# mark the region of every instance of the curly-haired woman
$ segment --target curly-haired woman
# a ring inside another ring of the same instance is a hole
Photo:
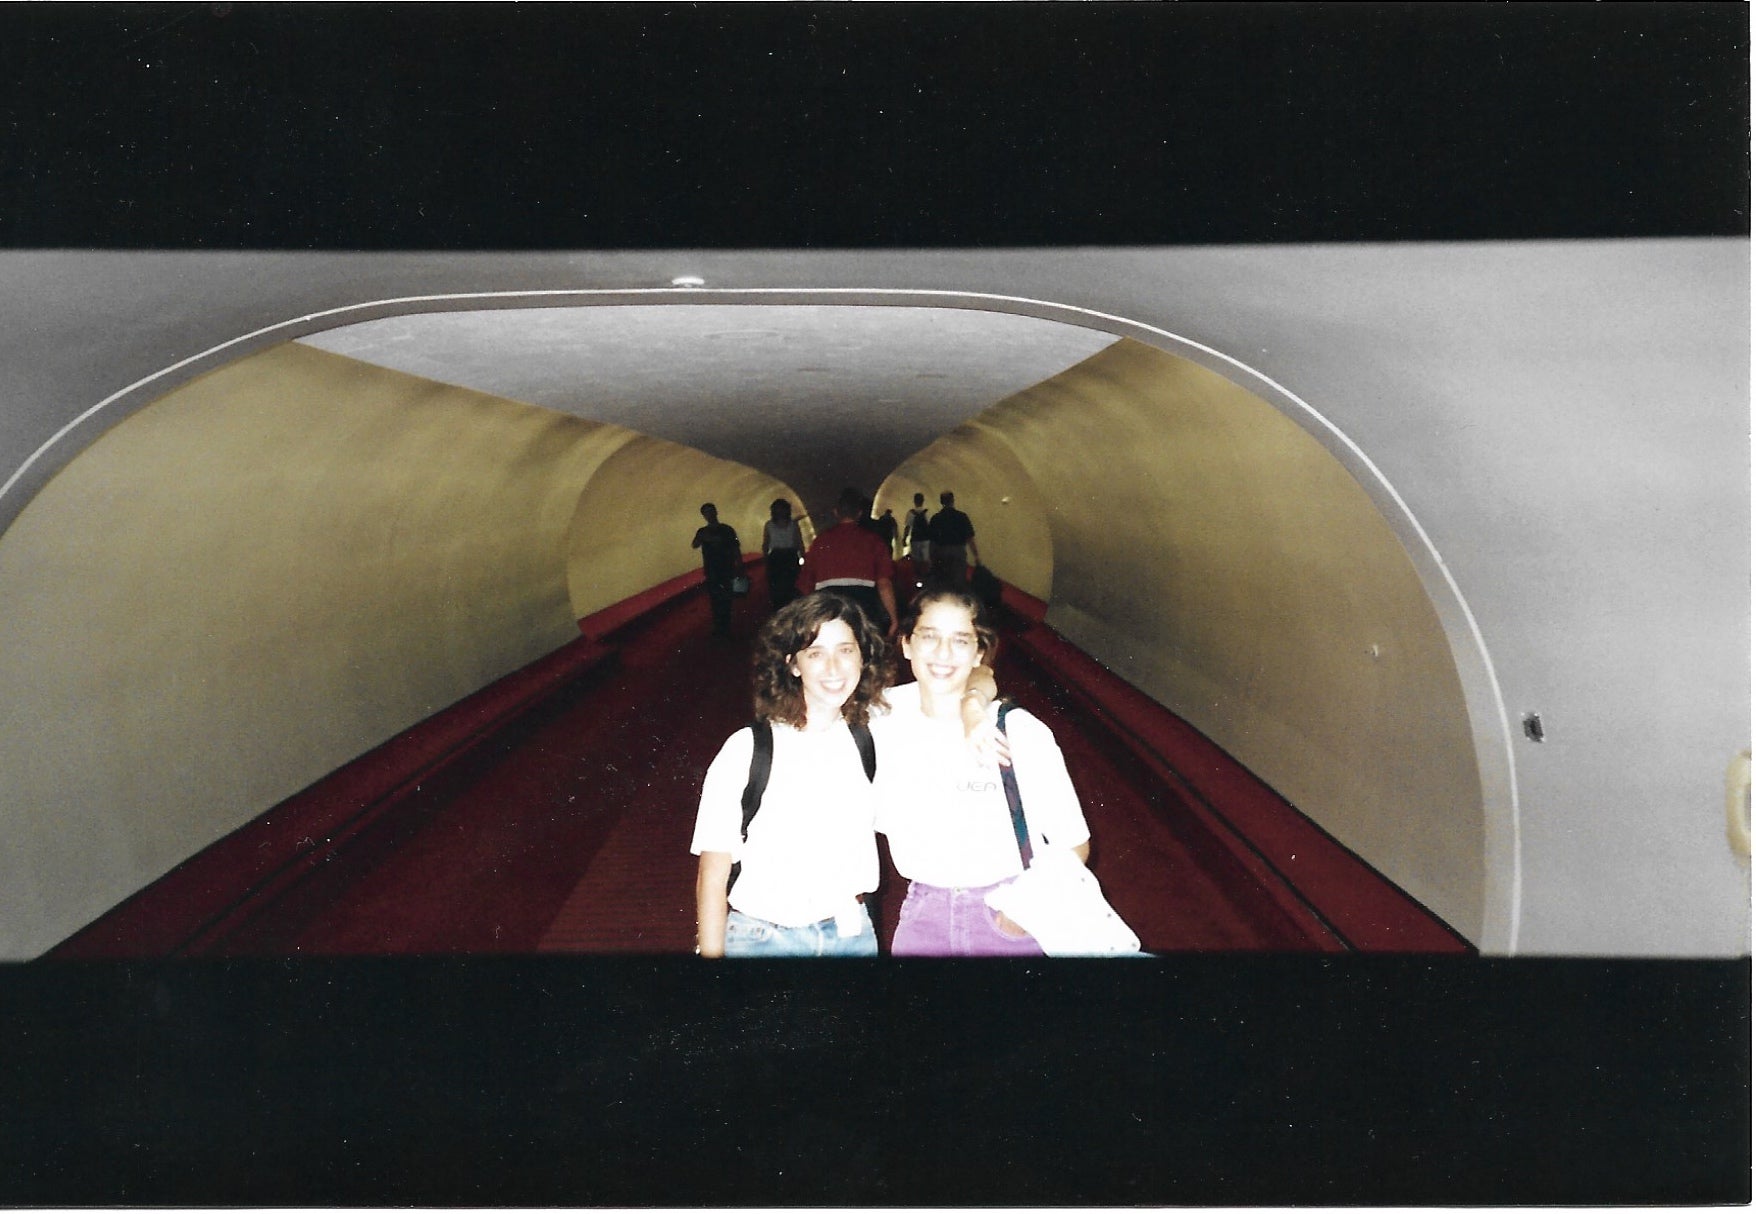
[[[878,940],[863,897],[878,888],[879,868],[873,825],[874,795],[855,730],[863,730],[892,673],[889,642],[854,602],[830,593],[811,593],[783,607],[768,619],[757,638],[753,672],[755,716],[769,725],[773,759],[758,810],[744,836],[742,800],[751,772],[756,733],[746,726],[728,739],[706,772],[691,849],[699,858],[696,894],[699,952],[704,956],[874,956]],[[735,860],[739,872],[727,894]]]

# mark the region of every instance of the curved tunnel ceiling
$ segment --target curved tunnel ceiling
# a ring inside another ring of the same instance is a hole
[[[743,304],[679,304],[497,309],[411,314],[372,320],[308,336],[300,340],[330,352],[422,377],[637,430],[763,470],[795,487],[815,514],[826,511],[844,482],[872,491],[898,464],[965,420],[1095,354],[1117,340],[1114,335],[1031,317],[953,307]]]

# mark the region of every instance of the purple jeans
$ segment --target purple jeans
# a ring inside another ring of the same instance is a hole
[[[947,888],[911,882],[900,912],[890,951],[893,956],[1043,956],[1043,950],[1033,937],[1008,935],[996,924],[997,912],[985,904],[983,895],[998,886]]]

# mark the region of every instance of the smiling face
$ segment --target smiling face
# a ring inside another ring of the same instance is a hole
[[[861,652],[852,628],[840,619],[832,619],[822,624],[812,641],[791,657],[791,671],[800,681],[806,708],[807,725],[821,726],[840,719],[843,706],[857,688],[862,668]]]
[[[925,697],[954,699],[965,691],[972,669],[983,658],[973,615],[963,604],[952,601],[933,601],[923,609],[910,634],[902,640],[902,650]]]

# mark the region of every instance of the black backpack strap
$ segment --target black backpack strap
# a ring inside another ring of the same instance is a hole
[[[1012,765],[1008,764],[1000,767],[1003,787],[1010,811],[1015,837],[1024,867],[1029,868],[1033,856],[1033,849],[1029,831],[1025,818],[1015,772]],[[1004,736],[1006,716],[1016,705],[1009,700],[1001,699],[996,721],[997,728]]]
[[[766,719],[757,718],[751,722],[753,747],[748,781],[742,797],[741,840],[747,841],[749,828],[759,808],[771,773],[773,757],[773,740],[772,727]],[[850,723],[849,728],[860,754],[864,771],[869,782],[875,779],[876,767],[875,743],[868,725]],[[733,863],[727,885],[728,892],[740,874],[742,863]]]
[[[759,718],[752,721],[753,748],[747,785],[742,797],[741,839],[747,840],[750,825],[760,806],[771,772],[773,756],[773,738],[771,724],[765,719]]]
[[[750,727],[753,737],[753,747],[747,784],[742,796],[741,840],[747,841],[749,828],[760,806],[771,773],[773,756],[773,737],[771,725],[766,719],[758,718],[752,721]],[[741,863],[733,863],[727,883],[728,893],[741,872]]]
[[[870,783],[875,779],[877,761],[873,737],[868,726],[862,723],[850,723],[849,727],[860,753],[865,774]]]

